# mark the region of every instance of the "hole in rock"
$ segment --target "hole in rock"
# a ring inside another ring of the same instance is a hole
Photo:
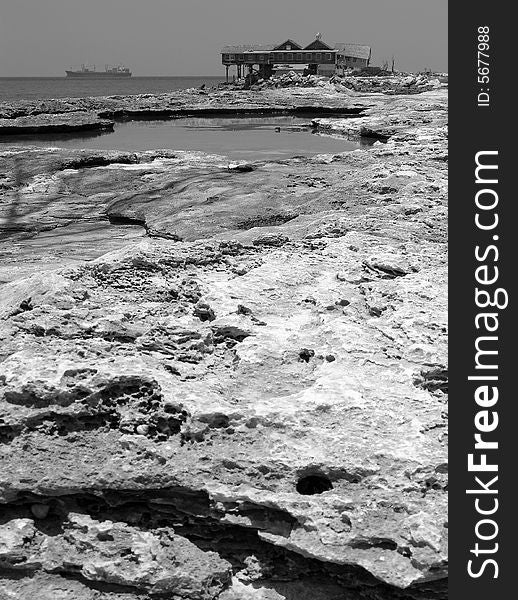
[[[304,348],[300,350],[299,355],[299,359],[302,361],[308,363],[311,358],[315,356],[315,351],[311,349]]]
[[[297,483],[296,488],[299,493],[303,495],[310,495],[319,494],[332,489],[333,487],[331,481],[328,477],[321,475],[311,475],[300,478]]]

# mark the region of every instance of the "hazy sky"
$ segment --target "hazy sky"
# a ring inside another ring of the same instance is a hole
[[[63,76],[65,68],[83,63],[95,63],[101,69],[105,63],[126,63],[136,75],[223,75],[219,52],[224,43],[284,41],[288,37],[307,45],[319,31],[328,43],[340,42],[363,43],[373,46],[373,64],[380,64],[396,55],[396,68],[403,70],[420,70],[428,67],[435,70],[447,70],[447,0],[0,0],[0,76]]]

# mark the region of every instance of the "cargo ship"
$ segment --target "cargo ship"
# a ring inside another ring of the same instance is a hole
[[[93,68],[83,64],[79,70],[66,70],[66,76],[70,78],[96,79],[117,78],[124,78],[131,77],[132,74],[129,68],[123,65],[113,66],[106,65],[104,71],[97,71],[94,64]]]

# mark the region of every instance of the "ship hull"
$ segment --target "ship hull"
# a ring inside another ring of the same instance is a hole
[[[108,72],[95,72],[73,71],[66,71],[66,78],[89,79],[113,79],[128,78],[132,76],[132,73],[124,72],[116,72],[112,73]]]

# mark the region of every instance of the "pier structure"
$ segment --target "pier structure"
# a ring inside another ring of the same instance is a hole
[[[319,33],[310,44],[303,47],[291,38],[280,44],[249,44],[226,46],[221,51],[222,63],[226,69],[226,81],[229,82],[230,68],[235,67],[234,77],[240,78],[246,75],[267,79],[273,75],[277,70],[290,67],[296,69],[301,69],[308,74],[316,74],[329,75],[342,72],[349,68],[360,68],[369,66],[371,55],[371,47],[366,45],[343,43],[337,43],[332,46],[323,41]]]

